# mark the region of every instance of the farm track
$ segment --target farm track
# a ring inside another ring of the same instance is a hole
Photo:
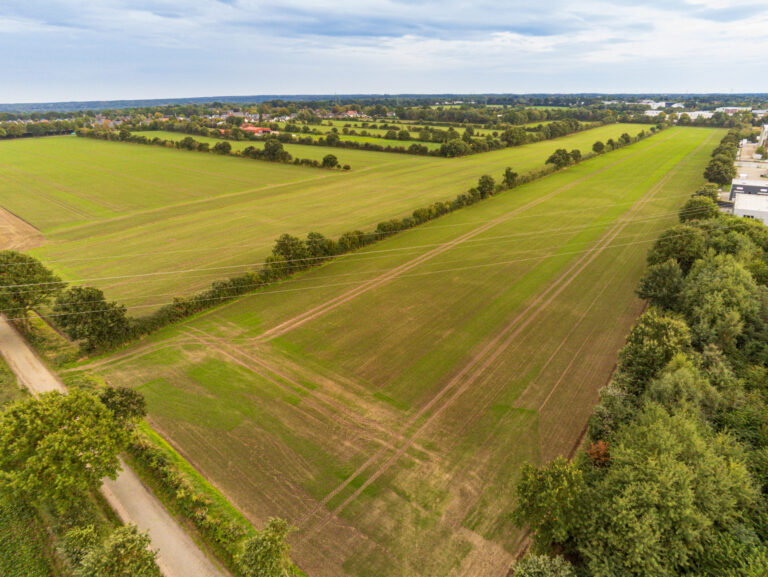
[[[225,577],[230,575],[207,556],[154,495],[141,481],[134,471],[120,459],[121,470],[115,480],[105,479],[100,491],[124,523],[135,523],[140,530],[149,532],[153,549],[158,550],[158,564],[165,577]],[[66,394],[66,388],[56,374],[49,370],[27,343],[4,316],[0,315],[0,350],[21,383],[35,395],[56,391]]]
[[[463,393],[472,386],[515,340],[523,330],[557,298],[589,264],[595,260],[630,222],[632,217],[650,201],[690,158],[711,140],[711,135],[672,169],[603,234],[589,251],[585,253],[510,322],[466,364],[435,396],[410,418],[403,428],[404,433],[427,413],[447,394],[451,394],[408,438],[406,442],[380,466],[348,497],[301,536],[305,539],[317,533],[402,457],[420,435]],[[316,508],[299,521],[299,526],[304,526],[326,504],[343,490],[384,454],[385,450],[380,450],[372,456],[342,483],[322,500]],[[591,173],[577,182],[583,181],[596,173]],[[482,403],[478,410],[484,409],[488,403]],[[606,169],[621,163],[610,164]],[[466,375],[466,380],[459,385]],[[548,198],[555,195],[551,193]]]
[[[562,193],[595,176],[624,163],[643,153],[653,149],[674,138],[673,135],[642,150],[633,153],[624,158],[592,172],[537,199],[504,214],[434,249],[368,281],[360,286],[350,290],[270,329],[253,339],[257,341],[270,341],[285,334],[355,298],[372,290],[408,271],[508,220]]]

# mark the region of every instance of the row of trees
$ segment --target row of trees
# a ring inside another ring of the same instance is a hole
[[[473,126],[465,126],[462,134],[452,126],[446,130],[425,126],[420,129],[416,138],[410,131],[401,128],[391,129],[380,138],[386,141],[397,140],[405,143],[412,140],[442,143],[439,148],[432,149],[417,142],[407,145],[378,144],[345,139],[335,131],[325,133],[307,130],[286,130],[270,138],[277,138],[280,142],[307,145],[335,147],[410,154],[455,157],[501,149],[510,146],[516,146],[544,140],[557,138],[585,129],[584,125],[573,117],[552,122],[538,129],[528,129],[516,126],[507,126],[500,130],[485,136],[476,136]],[[222,132],[218,129],[208,128],[193,121],[154,121],[148,128],[171,130],[184,133],[210,135],[235,140],[262,140],[262,136],[249,134],[235,127]],[[298,129],[299,125],[289,125],[294,129]]]
[[[83,121],[53,120],[54,121],[36,122],[0,122],[0,139],[8,139],[26,137],[44,136],[62,134],[68,134],[72,132],[83,125]]]
[[[64,562],[75,577],[102,577],[106,575],[131,575],[137,577],[161,577],[155,560],[156,554],[148,548],[149,538],[132,526],[112,528],[99,521],[91,496],[104,477],[115,478],[119,470],[118,454],[125,449],[135,422],[146,414],[144,398],[134,390],[123,388],[105,388],[99,396],[78,390],[66,395],[51,393],[18,401],[0,412],[0,439],[3,449],[0,459],[0,491],[16,507],[44,511],[56,520],[50,527],[52,535],[59,543]]]
[[[568,576],[726,575],[749,577],[768,574],[768,380],[768,228],[758,222],[722,214],[715,203],[716,185],[702,187],[680,211],[680,223],[664,233],[648,253],[648,267],[637,293],[651,304],[629,334],[611,383],[601,391],[600,400],[591,419],[585,446],[570,463],[560,458],[540,468],[526,465],[517,488],[516,523],[533,529],[535,554],[515,567],[515,576],[549,575]]]
[[[736,175],[735,161],[738,153],[738,146],[741,139],[747,137],[751,131],[743,132],[739,130],[731,130],[723,139],[717,148],[713,150],[711,159],[705,170],[704,176],[710,181],[723,187],[729,185]]]
[[[286,540],[291,528],[284,520],[270,519],[265,528],[246,538],[246,530],[207,515],[207,498],[196,494],[178,471],[168,466],[161,454],[155,453],[136,437],[135,424],[146,415],[146,403],[142,395],[133,389],[104,387],[96,395],[76,388],[66,395],[55,392],[15,402],[0,412],[0,442],[4,448],[0,456],[0,494],[9,497],[14,506],[45,511],[56,520],[51,529],[64,561],[74,577],[100,577],[129,575],[133,577],[161,577],[148,537],[132,525],[113,529],[98,521],[90,495],[99,488],[104,477],[115,479],[119,470],[118,455],[128,448],[140,445],[145,448],[137,453],[164,471],[159,480],[173,486],[173,499],[182,500],[188,495],[187,512],[196,521],[201,521],[217,541],[225,542],[231,554],[231,564],[242,577],[283,577],[296,574],[296,568],[290,560]]]
[[[305,166],[320,168],[335,168],[347,170],[351,169],[350,165],[346,164],[342,166],[335,155],[330,154],[325,156],[321,161],[304,158],[293,158],[291,154],[285,151],[281,141],[273,137],[267,138],[263,148],[248,147],[242,151],[233,151],[230,143],[226,141],[216,142],[213,146],[205,142],[200,142],[189,136],[177,141],[162,139],[158,137],[150,138],[142,134],[135,134],[124,128],[118,132],[87,129],[78,129],[77,136],[87,137],[113,141],[129,142],[141,144],[162,146],[168,148],[226,155]]]
[[[562,148],[556,150],[547,159],[546,164],[552,165],[558,169],[561,169],[573,164],[577,164],[586,158],[579,149],[574,149],[570,151]],[[595,154],[602,154],[608,151],[612,151],[647,137],[650,134],[642,131],[634,138],[627,133],[623,133],[617,141],[609,139],[604,143],[601,141],[597,141],[593,144],[592,151]],[[664,127],[660,126],[651,128],[651,134]]]

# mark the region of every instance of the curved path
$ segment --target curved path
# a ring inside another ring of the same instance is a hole
[[[115,481],[106,478],[101,489],[102,493],[124,523],[134,523],[143,531],[148,531],[154,549],[158,552],[157,562],[166,577],[228,577],[228,573],[212,561],[197,545],[190,536],[126,464],[121,461],[122,470]],[[66,388],[62,382],[41,360],[34,351],[3,315],[0,315],[0,352],[21,383],[35,395],[53,391],[66,392]]]

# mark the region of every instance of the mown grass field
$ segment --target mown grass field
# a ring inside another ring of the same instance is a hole
[[[332,132],[332,128],[336,128],[340,136],[345,137],[342,133],[343,128],[347,127],[358,132],[365,130],[372,134],[379,136],[384,136],[390,129],[371,128],[362,126],[362,121],[351,119],[349,120],[324,120],[322,125],[310,125],[310,128],[317,129],[324,133]],[[415,121],[401,122],[383,122],[369,122],[368,125],[372,124],[378,126],[383,123],[389,126],[396,126],[395,130],[408,129],[414,138],[419,134],[416,129],[426,126],[423,122]],[[479,128],[474,128],[475,136],[482,136],[493,135],[494,132],[499,133],[498,130]],[[542,121],[524,124],[519,126],[528,128],[542,126],[549,124],[554,121]],[[441,130],[447,130],[448,126],[437,126]],[[457,130],[460,134],[464,132],[464,128],[460,127]],[[332,123],[330,126],[326,123]],[[285,126],[284,122],[281,127]]]
[[[438,200],[449,200],[474,185],[484,172],[499,179],[507,165],[522,173],[542,167],[554,148],[590,150],[593,141],[619,137],[622,132],[638,133],[641,127],[630,125],[611,125],[549,141],[455,159],[293,145],[286,147],[294,156],[320,159],[331,151],[353,168],[347,173],[149,146],[93,140],[69,136],[1,142],[0,152],[0,204],[42,231],[47,241],[33,252],[66,279],[99,286],[111,297],[129,306],[132,314],[140,315],[179,296],[207,287],[212,281],[253,268],[268,255],[275,239],[283,232],[303,236],[312,230],[334,237],[350,229],[372,230],[382,220],[408,215],[415,209]],[[167,134],[180,139],[185,135]]]
[[[278,514],[300,527],[293,540],[295,558],[308,574],[320,577],[504,576],[524,536],[510,522],[514,485],[522,464],[570,454],[578,444],[599,390],[610,376],[619,347],[643,306],[633,292],[644,267],[646,251],[658,234],[676,220],[676,211],[702,180],[702,171],[723,132],[718,130],[673,128],[645,141],[586,162],[409,231],[156,334],[145,341],[85,368],[105,375],[112,384],[138,387],[148,398],[151,422],[255,523]]]

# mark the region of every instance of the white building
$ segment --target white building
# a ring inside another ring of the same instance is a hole
[[[753,110],[749,107],[737,107],[733,106],[731,107],[720,107],[715,110],[715,112],[723,112],[728,115],[731,116],[738,112],[745,111],[749,111]]]
[[[649,99],[646,99],[639,101],[639,104],[649,106],[652,110],[656,110],[666,108],[666,102],[657,102]]]
[[[714,113],[710,111],[693,111],[684,113],[690,117],[692,121],[698,118],[711,119],[714,115]]]
[[[768,180],[759,180],[744,178],[746,174],[740,176],[743,176],[732,181],[730,199],[734,201],[737,196],[764,196],[768,197]]]
[[[758,143],[760,145],[764,146],[768,145],[768,125],[763,125]]]
[[[750,218],[761,220],[764,224],[768,224],[768,195],[762,194],[736,194],[735,196],[733,212],[735,216]]]

